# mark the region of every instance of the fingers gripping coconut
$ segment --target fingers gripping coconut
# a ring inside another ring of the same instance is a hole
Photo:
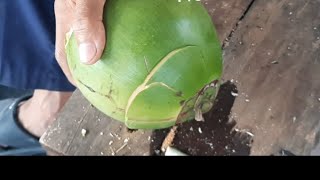
[[[67,59],[65,52],[65,41],[66,33],[72,30],[76,37],[77,41],[77,45],[79,49],[79,58],[78,60],[87,65],[93,64],[98,61],[102,54],[105,47],[105,30],[103,22],[103,17],[104,7],[106,0],[55,0],[56,31],[56,58],[59,64],[70,82],[76,85],[74,79],[73,79],[68,66]]]
[[[62,60],[61,64],[68,64],[70,75],[84,96],[98,109],[107,115],[117,120],[124,122],[129,129],[155,129],[166,128],[193,119],[202,120],[202,114],[210,110],[217,92],[222,71],[222,61],[220,45],[214,26],[209,15],[200,2],[194,1],[158,0],[108,0],[105,6],[103,1],[95,7],[96,14],[76,22],[72,32],[68,35],[66,45],[66,53],[68,61]],[[89,36],[83,36],[90,27],[96,33]],[[95,5],[87,3],[86,13],[91,14],[89,8]],[[94,44],[97,49],[88,53],[84,47],[93,49]],[[102,51],[103,43],[107,42],[107,46]],[[77,8],[77,4],[72,4],[72,8]],[[63,33],[68,29],[61,29]],[[103,30],[105,36],[100,34]],[[81,46],[84,41],[85,46]]]

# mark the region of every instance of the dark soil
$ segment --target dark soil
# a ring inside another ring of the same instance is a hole
[[[193,121],[184,123],[179,125],[172,146],[187,154],[195,156],[210,156],[214,155],[218,156],[229,155],[250,155],[250,145],[253,141],[251,136],[244,132],[239,131],[237,132],[232,130],[237,123],[230,116],[231,109],[236,98],[231,92],[237,93],[237,89],[235,85],[230,82],[227,82],[221,85],[221,86],[213,108],[209,112],[204,115],[205,121],[201,122]],[[154,131],[152,138],[156,140],[151,145],[151,151],[154,151],[154,155],[159,155],[161,145],[166,133],[170,131],[168,130]]]

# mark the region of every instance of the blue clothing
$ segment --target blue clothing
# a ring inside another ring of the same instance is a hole
[[[72,91],[76,88],[70,84],[56,61],[54,53],[55,47],[55,27],[54,4],[54,0],[0,0],[0,84],[21,89],[44,89],[58,91]]]

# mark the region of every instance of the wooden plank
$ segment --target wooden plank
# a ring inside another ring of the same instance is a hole
[[[116,155],[151,155],[155,153],[159,153],[160,146],[168,130],[150,131],[138,131],[130,134],[119,122],[112,120],[99,112],[95,108],[90,106],[89,102],[83,97],[79,91],[76,91],[64,108],[59,117],[42,137],[40,142],[47,148],[60,154],[69,155],[112,155],[112,152],[117,150],[126,144],[124,148],[117,152]],[[208,0],[204,0],[203,2],[210,13],[215,24],[221,40],[226,39],[248,6],[251,2],[251,0],[226,0],[222,1]],[[86,136],[83,137],[81,133],[82,129],[87,130]],[[119,140],[117,136],[122,137]],[[111,132],[113,135],[109,136]]]
[[[238,123],[237,127],[251,130],[254,136],[251,152],[252,155],[267,155],[276,153],[283,149],[298,155],[309,155],[316,152],[315,146],[319,146],[320,108],[320,19],[320,0],[267,0],[257,0],[231,39],[229,46],[225,51],[225,73],[224,80],[235,80],[239,95],[235,101],[231,117]]]
[[[229,35],[233,30],[233,29],[239,21],[239,20],[247,9],[249,5],[254,1],[252,0],[202,0],[203,5],[204,4],[208,11],[217,29],[218,34],[220,38],[220,41],[223,42]]]

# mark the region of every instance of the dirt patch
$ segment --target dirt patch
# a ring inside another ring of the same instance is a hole
[[[250,155],[250,146],[253,137],[249,134],[242,131],[232,131],[236,123],[233,119],[229,117],[236,96],[233,96],[232,93],[237,93],[237,89],[235,85],[229,82],[222,84],[217,97],[213,109],[204,115],[205,121],[201,122],[193,121],[184,123],[179,125],[172,146],[187,154],[199,156],[208,155]],[[156,146],[157,143],[152,143],[151,149],[160,149],[160,145]],[[159,138],[160,134],[156,132],[152,136]]]

